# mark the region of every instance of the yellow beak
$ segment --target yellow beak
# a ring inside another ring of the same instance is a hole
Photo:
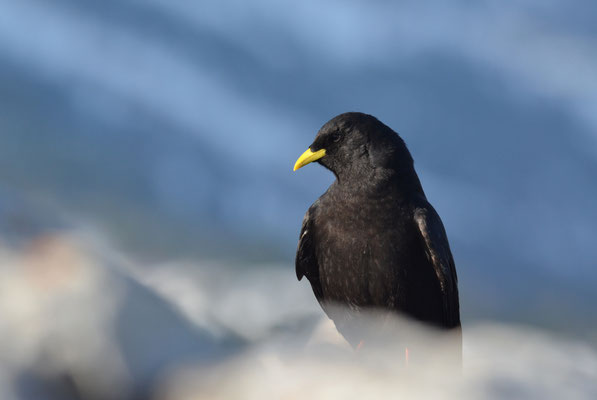
[[[313,153],[309,147],[299,158],[298,158],[294,166],[293,172],[304,166],[323,157],[326,153],[325,149],[321,149]]]

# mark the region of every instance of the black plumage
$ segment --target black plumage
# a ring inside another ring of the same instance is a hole
[[[303,220],[296,258],[296,271],[299,281],[304,276],[309,280],[316,298],[338,329],[352,345],[356,346],[365,339],[364,327],[359,327],[359,316],[369,309],[385,312],[395,312],[441,328],[460,328],[457,276],[447,237],[441,219],[427,200],[413,165],[413,160],[403,140],[391,129],[372,116],[355,112],[338,115],[324,125],[309,148],[297,161],[295,170],[315,160],[333,172],[337,179],[320,198],[309,208]],[[334,303],[343,307],[335,309]]]

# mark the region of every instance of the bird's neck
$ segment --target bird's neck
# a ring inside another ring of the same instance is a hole
[[[380,197],[391,196],[397,199],[406,201],[413,197],[426,197],[419,179],[413,167],[401,169],[391,168],[377,168],[360,171],[351,171],[347,174],[336,174],[338,189],[350,193],[358,193],[365,196],[372,197]]]

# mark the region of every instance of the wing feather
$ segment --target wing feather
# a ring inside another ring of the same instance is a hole
[[[445,229],[439,216],[432,206],[428,204],[424,207],[416,208],[414,217],[420,232],[428,258],[433,266],[436,275],[439,282],[443,297],[444,315],[444,322],[447,327],[454,327],[460,325],[458,292],[457,283],[457,276],[452,254],[449,245]]]
[[[313,226],[313,217],[315,210],[315,203],[306,213],[303,220],[299,238],[295,262],[296,274],[299,281],[305,276],[309,281],[312,287],[314,293],[320,304],[323,300],[323,292],[320,280],[320,273],[315,250]]]

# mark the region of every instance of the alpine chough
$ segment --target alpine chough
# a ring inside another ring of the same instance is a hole
[[[307,211],[303,220],[296,257],[296,278],[307,277],[317,299],[326,313],[334,322],[339,332],[355,347],[359,347],[367,338],[366,327],[359,325],[359,316],[370,310],[400,314],[442,329],[456,328],[459,337],[460,318],[456,270],[444,227],[438,214],[427,200],[414,167],[413,159],[404,142],[398,134],[374,117],[363,113],[351,112],[336,116],[322,127],[309,147],[296,161],[294,171],[315,161],[333,172],[336,179],[327,190]]]

